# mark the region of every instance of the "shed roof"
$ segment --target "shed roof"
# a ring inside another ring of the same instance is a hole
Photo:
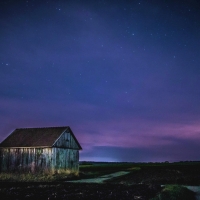
[[[69,126],[65,126],[63,127],[54,127],[34,128],[23,128],[15,129],[5,140],[0,143],[0,147],[52,147],[55,142],[60,136],[64,131],[70,132],[75,140],[80,150],[81,149],[82,149],[80,145]]]

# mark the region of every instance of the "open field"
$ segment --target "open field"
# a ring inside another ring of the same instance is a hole
[[[156,196],[162,190],[161,185],[171,184],[182,185],[191,185],[200,186],[200,162],[191,162],[169,163],[106,163],[82,162],[80,165],[80,172],[79,176],[54,176],[51,180],[47,175],[47,179],[44,178],[37,181],[36,179],[25,182],[24,178],[16,180],[8,181],[1,179],[0,186],[0,196],[4,199],[78,199],[146,199],[150,199]],[[106,180],[102,184],[86,183],[70,183],[66,181],[73,180],[86,179],[91,178],[98,179],[98,177],[118,172],[120,171],[128,172],[127,174]],[[170,187],[171,190],[184,191],[177,187]]]
[[[99,175],[112,173],[118,171],[129,171],[130,173],[122,177],[119,177],[115,179],[109,180],[110,183],[131,185],[136,184],[152,184],[161,185],[170,184],[193,185],[200,185],[200,162],[179,162],[177,163],[110,163],[91,163],[89,166],[87,162],[81,165],[80,166],[80,174],[79,178],[94,177],[101,176]]]

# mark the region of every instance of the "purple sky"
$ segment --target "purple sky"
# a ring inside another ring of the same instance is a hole
[[[3,0],[0,4],[0,126],[0,142],[16,128],[27,127],[70,126],[83,148],[79,160],[106,161],[161,161],[200,160],[200,46],[200,2],[196,0],[175,0],[164,1],[134,0],[130,1],[122,0],[117,1],[95,0],[49,1],[35,0]]]

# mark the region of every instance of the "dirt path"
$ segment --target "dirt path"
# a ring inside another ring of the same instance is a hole
[[[187,188],[192,191],[196,193],[196,194],[195,197],[196,195],[196,200],[200,200],[200,186],[184,186]]]
[[[80,183],[102,183],[107,180],[117,177],[125,175],[131,172],[123,171],[119,171],[121,172],[118,172],[106,175],[101,176],[97,178],[85,179],[71,181],[67,181],[67,182]]]

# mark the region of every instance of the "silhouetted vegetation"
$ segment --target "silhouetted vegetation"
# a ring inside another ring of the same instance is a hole
[[[165,186],[163,190],[154,198],[150,199],[153,200],[195,200],[195,193],[191,191],[185,187],[177,185],[168,185],[166,186]]]

